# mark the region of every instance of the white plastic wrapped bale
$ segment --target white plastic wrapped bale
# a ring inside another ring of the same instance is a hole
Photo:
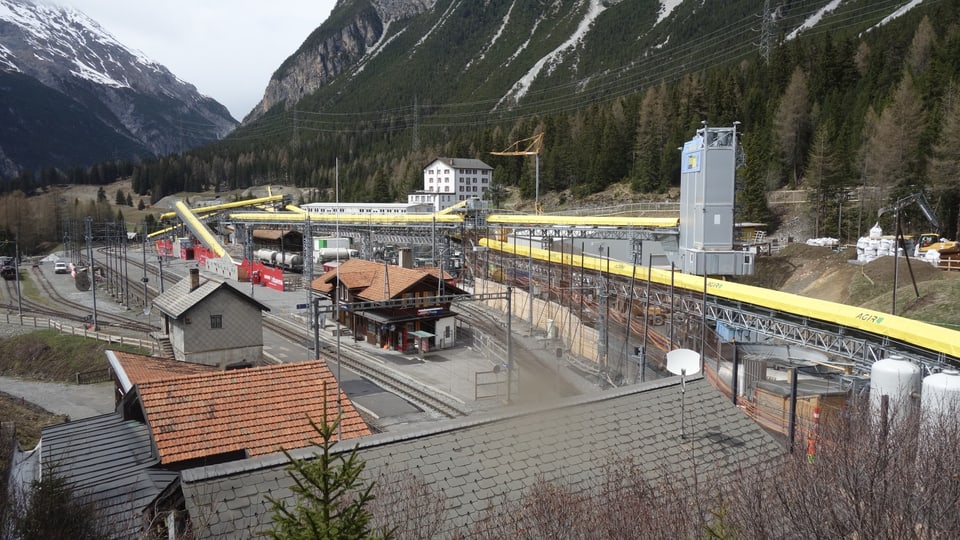
[[[924,253],[924,260],[929,263],[938,268],[940,264],[940,255],[939,251],[932,249],[929,250]]]
[[[883,232],[881,228],[878,223],[874,223],[876,224],[870,229],[869,234],[869,238],[872,239],[878,240],[883,237]]]
[[[807,245],[824,247],[835,247],[839,244],[839,240],[834,238],[825,237],[823,238],[812,238],[807,240],[806,243]]]

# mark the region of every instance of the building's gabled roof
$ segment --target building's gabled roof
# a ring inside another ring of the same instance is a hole
[[[119,351],[107,350],[106,354],[111,368],[120,384],[124,393],[128,392],[134,385],[147,382],[174,378],[201,373],[206,373],[218,371],[216,367],[208,365],[174,360],[165,358],[154,357]]]
[[[327,272],[314,280],[311,284],[312,290],[328,295],[333,289],[337,278],[359,299],[374,302],[395,299],[412,290],[436,290],[439,283],[436,271],[432,272],[419,269],[411,269],[360,259],[350,259],[341,263],[338,268]],[[466,292],[452,285],[444,284],[444,294],[467,294]]]
[[[235,452],[245,452],[249,457],[302,447],[317,437],[307,417],[319,422],[326,406],[327,414],[332,418],[337,412],[337,381],[324,362],[310,361],[297,363],[195,375],[171,379],[145,382],[137,385],[140,401],[162,463],[167,464]],[[371,434],[370,430],[348,398],[343,393],[341,429],[344,439]]]
[[[561,484],[576,490],[590,489],[615,459],[631,458],[645,478],[654,482],[666,473],[701,480],[734,481],[741,470],[767,463],[784,451],[774,439],[701,378],[687,382],[685,402],[685,438],[681,438],[681,385],[676,377],[595,396],[568,399],[549,409],[525,413],[506,412],[445,422],[420,433],[375,435],[358,441],[357,448],[368,479],[392,470],[410,471],[432,491],[443,496],[446,510],[438,537],[453,537],[455,532],[481,517],[487,508],[518,498],[539,480]],[[270,524],[271,516],[264,494],[295,505],[285,455],[270,455],[214,467],[190,469],[182,472],[181,484],[192,519],[216,524],[215,529],[195,528],[196,537],[252,538]],[[310,456],[311,448],[290,453],[297,459]]]
[[[154,452],[148,428],[140,422],[122,419],[119,414],[107,414],[43,428],[41,443],[43,474],[55,474],[65,479],[80,494],[96,506],[100,514],[101,522],[113,526],[115,538],[135,538],[140,528],[142,510],[162,491],[179,477],[178,472],[156,469],[159,461]]]
[[[481,169],[492,170],[493,168],[479,159],[439,157],[427,165],[424,169],[426,169],[438,161],[452,168],[461,169]]]
[[[219,290],[227,290],[237,295],[263,311],[270,311],[269,307],[256,300],[227,282],[201,278],[198,288],[192,291],[189,277],[188,277],[167,288],[164,293],[154,298],[154,304],[160,311],[169,316],[177,319],[203,300]]]

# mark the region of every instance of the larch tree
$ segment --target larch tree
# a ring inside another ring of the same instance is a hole
[[[782,157],[791,184],[798,185],[802,177],[805,152],[809,137],[810,127],[810,101],[808,79],[806,73],[798,66],[793,72],[789,82],[782,96],[773,120],[774,133],[779,144],[779,152]]]
[[[868,123],[861,152],[863,168],[864,186],[875,193],[877,205],[882,205],[897,189],[913,191],[919,182],[922,162],[921,149],[921,135],[924,129],[924,118],[923,109],[913,83],[913,78],[909,73],[905,73],[890,102],[872,123],[868,117]],[[876,211],[877,207],[864,209]]]

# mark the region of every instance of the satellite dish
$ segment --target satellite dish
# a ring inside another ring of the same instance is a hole
[[[145,316],[149,316],[151,312],[151,308],[152,307],[148,306],[143,309],[143,313]]]
[[[700,372],[700,354],[695,351],[688,349],[677,349],[667,353],[667,370],[674,375],[685,375],[689,376]]]

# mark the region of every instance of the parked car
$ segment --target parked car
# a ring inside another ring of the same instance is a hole
[[[54,270],[56,274],[64,274],[69,273],[69,269],[67,263],[63,262],[56,262],[54,266]]]

